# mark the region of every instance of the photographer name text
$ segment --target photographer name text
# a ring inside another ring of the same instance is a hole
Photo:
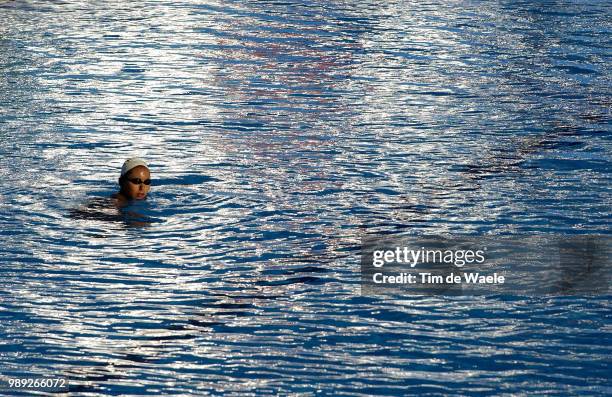
[[[463,284],[505,284],[505,276],[494,273],[491,275],[486,275],[476,272],[459,275],[452,273],[443,276],[425,272],[420,272],[415,274],[411,273],[400,273],[391,275],[380,273],[374,273],[371,280],[376,284]]]

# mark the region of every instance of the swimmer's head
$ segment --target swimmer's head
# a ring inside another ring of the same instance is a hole
[[[146,163],[141,158],[133,158],[126,160],[122,167],[119,183],[121,187],[120,193],[128,199],[135,199],[140,200],[145,199],[150,189],[150,172]]]

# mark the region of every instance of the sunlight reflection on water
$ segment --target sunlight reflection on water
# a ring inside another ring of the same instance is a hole
[[[0,334],[3,340],[1,374],[69,375],[74,393],[114,394],[237,392],[370,395],[508,393],[606,394],[610,302],[607,298],[431,297],[372,298],[360,296],[358,282],[359,245],[362,234],[387,233],[430,234],[609,233],[610,69],[607,54],[610,6],[605,3],[568,2],[454,3],[389,2],[384,4],[181,1],[167,2],[0,2],[0,232],[3,242]],[[154,181],[148,200],[120,210],[107,203],[123,160],[136,154],[148,159]]]

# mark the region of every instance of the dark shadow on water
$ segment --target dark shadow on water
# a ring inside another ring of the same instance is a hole
[[[575,161],[560,159],[556,151],[577,152],[586,146],[590,137],[606,133],[602,131],[593,131],[586,127],[580,125],[555,123],[552,127],[545,130],[538,135],[522,136],[515,137],[501,145],[485,151],[477,161],[469,164],[457,164],[451,167],[451,171],[463,173],[473,180],[479,180],[496,177],[514,176],[525,173],[528,169],[541,168],[547,164],[533,160],[533,156],[543,155],[547,153],[552,153],[555,164],[543,168],[584,169],[599,169],[605,166],[596,161]]]
[[[145,203],[140,203],[136,205],[118,206],[112,198],[96,197],[89,200],[85,203],[75,208],[69,210],[69,217],[73,219],[92,221],[99,221],[109,223],[118,224],[128,228],[138,227],[137,228],[150,226],[156,220],[139,212],[146,210]]]

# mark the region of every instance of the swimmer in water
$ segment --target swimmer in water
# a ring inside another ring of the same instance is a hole
[[[131,200],[141,200],[145,199],[150,189],[150,184],[151,182],[149,169],[146,163],[141,158],[130,158],[124,162],[121,170],[121,174],[119,179],[120,191],[112,195],[112,198],[117,199],[117,205],[124,205]]]

